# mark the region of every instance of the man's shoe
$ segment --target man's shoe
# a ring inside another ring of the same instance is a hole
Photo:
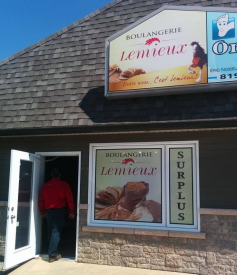
[[[49,257],[49,263],[51,263],[55,261],[59,261],[57,260],[61,259],[61,255],[59,254],[55,257]]]

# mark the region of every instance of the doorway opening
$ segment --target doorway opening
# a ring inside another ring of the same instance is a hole
[[[80,153],[72,152],[73,154],[68,153],[37,153],[44,156],[44,182],[51,180],[51,172],[52,168],[56,166],[60,168],[61,174],[61,180],[66,181],[69,185],[72,191],[75,208],[75,218],[70,220],[69,216],[70,212],[67,206],[66,222],[62,232],[58,248],[59,253],[61,254],[63,258],[68,258],[77,260],[78,229],[79,219],[79,205],[80,171]],[[41,236],[40,255],[47,255],[48,253],[49,242],[47,234],[47,219],[42,219],[41,226]]]

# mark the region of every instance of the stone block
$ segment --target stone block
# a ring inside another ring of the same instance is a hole
[[[159,253],[170,254],[174,253],[174,245],[172,244],[160,244],[158,249],[159,251]]]
[[[113,243],[108,243],[107,245],[106,243],[106,248],[110,250],[120,250],[120,245],[112,244]]]
[[[169,267],[175,268],[182,267],[182,257],[178,255],[172,254],[170,255],[166,255],[166,266]]]
[[[113,241],[114,244],[123,245],[127,243],[127,241],[126,240],[121,238],[122,239],[118,238],[114,238]]]
[[[121,256],[130,257],[143,257],[144,255],[142,246],[132,245],[125,245],[121,246]]]
[[[186,238],[201,239],[205,239],[206,237],[205,233],[188,232],[183,232],[173,231],[169,231],[169,237],[173,237]]]
[[[150,263],[150,259],[145,258],[141,257],[139,258],[135,258],[131,257],[129,260],[130,263],[141,264],[149,264]]]
[[[94,252],[94,249],[90,247],[84,247],[83,249],[82,247],[82,252],[86,254],[90,254]]]
[[[218,264],[222,265],[227,267],[228,265],[228,267],[233,266],[237,265],[236,264],[236,261],[232,259],[222,259],[218,261]]]
[[[199,274],[199,268],[176,268],[176,272],[186,273],[193,274]],[[211,275],[210,273],[209,275]]]
[[[105,255],[114,255],[113,250],[105,249],[100,249],[100,254]]]
[[[191,261],[194,263],[205,263],[206,259],[202,257],[196,256],[191,256]]]
[[[127,266],[129,264],[129,260],[128,258],[124,258],[116,256],[107,256],[108,261],[108,265],[119,266]]]
[[[206,265],[200,265],[200,274],[203,275],[220,275],[225,274],[225,267],[220,265],[215,265],[207,267]]]
[[[120,250],[114,250],[113,253],[114,256],[121,256],[121,254]]]
[[[200,263],[188,262],[184,262],[183,260],[182,266],[183,268],[187,268],[191,269],[192,268],[197,268],[198,269],[200,265]]]
[[[78,258],[87,259],[95,260],[99,259],[99,253],[88,254],[82,253],[78,253]]]
[[[157,258],[152,258],[150,261],[151,264],[154,265],[165,265],[165,255],[161,254],[159,254],[155,257]]]
[[[90,247],[93,248],[107,249],[106,248],[107,244],[106,243],[92,242],[91,243]]]
[[[143,248],[143,252],[152,253],[157,253],[158,251],[158,247],[144,246]]]
[[[216,263],[216,254],[213,252],[207,252],[207,256],[206,260],[207,258],[207,263],[208,265],[212,265]]]
[[[148,269],[150,269],[150,264],[137,264],[137,268]]]
[[[199,258],[200,257],[206,257],[207,256],[207,252],[205,251],[198,251]],[[205,248],[204,247],[204,249],[205,249]]]
[[[237,261],[237,253],[227,254],[215,253],[216,255],[216,259],[217,263],[222,260],[226,259],[228,260],[230,259],[235,261],[236,263]]]
[[[192,262],[191,256],[182,256],[183,263],[184,262]]]
[[[80,238],[78,243],[79,247],[90,247],[90,240]]]
[[[188,256],[186,257],[193,256],[199,256],[199,252],[197,250],[193,249],[188,249],[193,247],[191,246],[186,246],[182,245],[184,246],[175,246],[175,254],[177,254],[183,256]]]

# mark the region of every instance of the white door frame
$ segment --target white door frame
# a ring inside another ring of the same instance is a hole
[[[58,152],[36,152],[35,154],[39,155],[43,157],[53,156],[57,157],[55,156],[78,156],[78,188],[77,199],[77,203],[76,208],[77,206],[77,211],[76,232],[76,246],[75,261],[77,261],[78,257],[78,250],[79,232],[79,222],[80,198],[80,188],[81,170],[81,152],[79,151],[67,151],[63,152],[62,151]]]

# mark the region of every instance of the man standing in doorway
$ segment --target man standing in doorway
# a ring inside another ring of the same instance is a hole
[[[49,262],[53,262],[59,260],[61,257],[57,250],[58,244],[60,240],[60,235],[65,223],[66,207],[68,205],[70,212],[69,218],[73,219],[75,206],[73,200],[72,192],[68,183],[60,180],[61,173],[58,167],[54,167],[51,172],[52,179],[44,184],[42,188],[40,197],[39,206],[40,210],[42,214],[43,218],[47,218],[48,235],[49,243],[49,248],[48,252],[49,256]]]

